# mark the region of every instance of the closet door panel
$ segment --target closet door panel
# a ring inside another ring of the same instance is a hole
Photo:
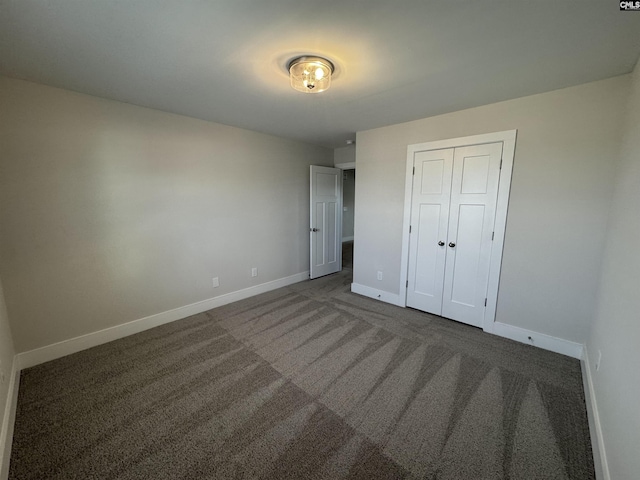
[[[441,315],[446,250],[445,241],[447,236],[451,188],[451,179],[453,164],[453,149],[418,152],[414,155],[414,169],[411,214],[411,228],[409,250],[407,305],[431,313]]]
[[[481,263],[482,245],[482,237],[485,209],[484,205],[466,204],[460,204],[456,215],[451,215],[457,217],[456,244],[455,251],[451,249],[453,264],[451,269],[452,273],[451,292],[449,301],[455,303],[471,307],[475,306],[478,297],[477,292],[479,267]]]
[[[492,242],[502,151],[502,143],[455,148],[454,156],[447,247],[443,293],[442,316],[480,327],[484,315]]]
[[[415,286],[414,290],[417,294],[434,296],[441,290],[442,276],[439,271],[444,264],[438,266],[438,250],[434,247],[438,242],[440,237],[446,235],[441,235],[439,227],[442,214],[441,209],[441,205],[427,204],[423,204],[419,206],[420,211],[417,218],[416,245],[416,253],[417,259],[415,269]]]

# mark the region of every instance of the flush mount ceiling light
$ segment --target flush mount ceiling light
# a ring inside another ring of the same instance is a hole
[[[328,89],[331,83],[331,76],[334,71],[334,65],[328,60],[322,57],[310,56],[302,56],[292,60],[288,66],[290,78],[290,84],[295,90],[306,93],[319,93]]]

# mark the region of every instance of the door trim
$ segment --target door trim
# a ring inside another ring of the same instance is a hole
[[[419,151],[452,148],[499,142],[503,143],[502,167],[500,173],[496,210],[494,243],[491,254],[489,273],[486,310],[482,324],[483,331],[493,333],[497,303],[498,290],[508,206],[515,149],[517,130],[509,130],[498,132],[408,145],[405,178],[405,193],[403,217],[403,225],[399,295],[402,305],[406,307],[409,253],[409,230],[411,214],[411,203],[413,183],[413,158],[415,153]]]

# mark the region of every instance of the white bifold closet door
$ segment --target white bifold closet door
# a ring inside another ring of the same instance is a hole
[[[481,326],[485,311],[502,152],[502,143],[496,143],[461,147],[448,149],[416,152],[414,156],[414,172],[411,210],[407,298],[407,306],[415,308],[476,326]]]

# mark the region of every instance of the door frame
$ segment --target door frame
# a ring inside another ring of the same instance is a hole
[[[338,168],[344,172],[346,170],[352,170],[356,171],[356,162],[339,163],[334,165],[335,168]],[[343,184],[341,195],[342,194],[342,205],[344,208],[344,186]],[[354,214],[354,239],[352,240],[354,243],[354,253],[355,251],[355,211]],[[354,207],[355,205],[355,198],[354,200]],[[341,262],[343,261],[341,256]]]
[[[500,142],[503,143],[502,165],[499,180],[494,231],[495,235],[490,261],[487,295],[487,303],[484,317],[481,325],[484,331],[493,333],[495,319],[506,224],[517,130],[510,130],[498,132],[448,139],[408,145],[407,150],[405,181],[405,193],[403,217],[403,225],[399,295],[402,305],[406,308],[409,253],[409,233],[411,213],[411,204],[413,185],[413,172],[414,154],[419,151],[444,149]]]

